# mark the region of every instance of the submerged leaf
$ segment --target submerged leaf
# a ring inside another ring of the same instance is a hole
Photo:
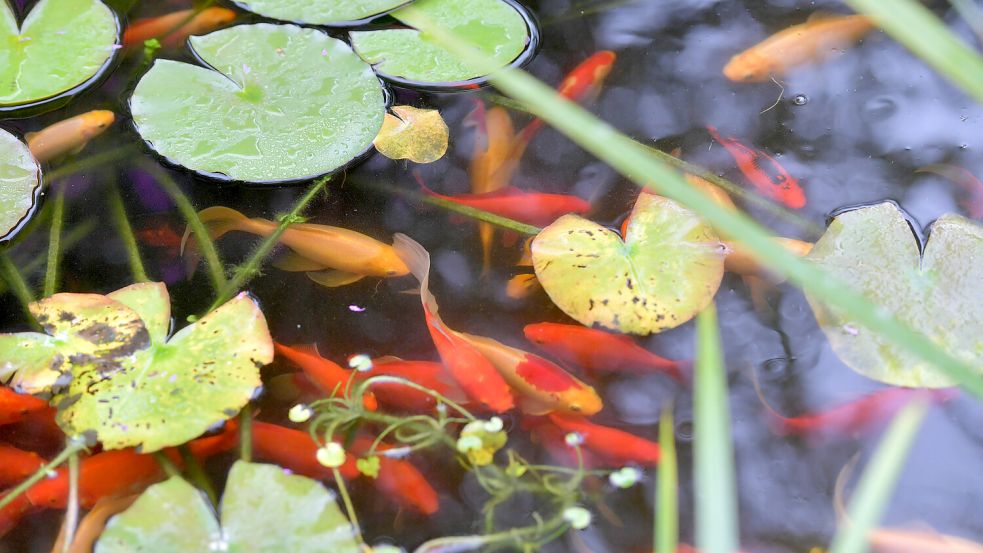
[[[10,238],[27,220],[35,208],[41,188],[40,168],[27,146],[10,133],[0,129],[0,240]]]
[[[221,527],[199,491],[179,477],[152,486],[126,511],[110,521],[95,548],[96,553],[117,553],[137,551],[150,551],[165,553],[219,551],[231,551],[261,553],[291,553],[300,551],[318,553],[356,553],[360,550],[352,527],[335,503],[333,494],[316,481],[300,476],[288,474],[280,467],[237,461],[230,472],[221,508]]]
[[[514,61],[525,49],[530,40],[530,32],[526,19],[512,4],[499,0],[418,0],[409,6],[389,14],[411,28],[350,32],[351,42],[355,51],[385,77],[428,85],[437,85],[471,80],[484,77],[456,55],[440,46],[429,37],[414,28],[421,17],[469,40],[503,67]]]
[[[136,128],[156,151],[173,162],[210,176],[252,182],[284,182],[305,180],[335,171],[369,149],[382,124],[385,104],[382,86],[375,74],[345,43],[317,30],[288,25],[255,24],[232,27],[189,39],[190,48],[209,68],[168,60],[157,60],[136,86],[130,103]]]
[[[879,304],[883,310],[932,339],[942,348],[976,366],[983,375],[983,295],[979,291],[983,279],[983,227],[957,215],[944,215],[933,224],[922,256],[919,252],[919,244],[906,219],[894,203],[886,202],[838,214],[808,256],[809,259]],[[833,349],[846,364],[861,374],[888,384],[913,387],[944,387],[953,385],[952,380],[918,357],[911,355],[878,334],[869,331],[844,313],[829,308],[814,297],[807,296],[815,314]]]
[[[722,279],[725,249],[711,227],[694,213],[663,197],[642,192],[630,216],[624,240],[614,231],[576,215],[565,215],[537,235],[531,246],[534,269],[543,287],[555,304],[567,314],[587,326],[596,325],[626,333],[647,334],[679,326],[692,318],[711,301]]]
[[[270,18],[297,23],[330,26],[345,26],[376,17],[406,4],[412,0],[238,0],[236,4],[245,9]]]
[[[99,73],[109,65],[119,40],[119,23],[112,10],[98,0],[40,0],[25,19],[20,29],[10,2],[0,3],[0,109],[25,107],[43,102],[91,83]]]
[[[430,163],[439,159],[445,154],[448,146],[449,129],[437,110],[430,110],[401,105],[391,108],[395,115],[387,113],[382,128],[374,141],[375,148],[382,154],[391,159],[406,159],[421,164]]]

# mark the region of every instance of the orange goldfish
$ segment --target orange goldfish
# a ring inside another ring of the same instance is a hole
[[[139,498],[139,493],[121,497],[108,497],[98,500],[93,507],[80,521],[73,540],[68,549],[68,553],[91,553],[94,549],[96,540],[100,537],[109,519],[113,516],[127,509]],[[55,543],[51,548],[52,553],[64,551],[64,542],[66,538],[65,526],[64,523]]]
[[[505,108],[495,107],[485,111],[484,104],[478,101],[472,117],[476,120],[476,138],[469,169],[472,194],[479,195],[492,193],[507,187],[511,181],[517,162],[509,158],[515,138],[515,132],[511,118]],[[494,226],[486,222],[479,222],[478,226],[483,255],[483,274],[487,274],[490,267],[491,246],[494,236]]]
[[[926,172],[935,173],[948,179],[962,187],[965,195],[960,204],[973,219],[983,219],[983,182],[972,173],[964,168],[954,165],[941,163],[929,165],[915,171],[919,173]]]
[[[507,296],[513,299],[520,300],[524,299],[537,292],[542,290],[542,286],[535,274],[527,273],[522,273],[514,276],[507,282],[505,291]]]
[[[788,173],[774,158],[763,152],[749,147],[731,137],[722,137],[713,126],[706,126],[712,137],[724,147],[736,161],[739,169],[758,191],[767,197],[780,202],[785,206],[796,209],[804,207],[806,203],[806,198],[797,180]]]
[[[583,440],[583,446],[591,451],[596,455],[617,466],[622,466],[629,463],[654,464],[659,461],[660,451],[658,444],[621,430],[592,423],[584,417],[579,416],[565,415],[555,413],[548,416],[549,420],[556,426],[565,432],[573,432],[579,434]]]
[[[378,475],[375,479],[376,488],[387,496],[391,498],[400,506],[428,515],[434,514],[439,508],[439,499],[437,493],[424,476],[413,464],[405,460],[387,457],[384,453],[378,456],[380,461]],[[369,436],[359,435],[353,442],[350,449],[357,454],[362,455],[369,451],[374,441]],[[381,453],[393,448],[389,445],[382,443],[376,446],[375,451]]]
[[[307,432],[263,422],[254,421],[252,425],[253,449],[255,455],[258,459],[274,463],[301,475],[320,480],[333,479],[333,471],[319,463],[316,458],[318,445]],[[359,473],[354,459],[347,455],[345,463],[338,469],[344,478],[349,479],[357,477]]]
[[[34,452],[22,450],[12,446],[0,443],[0,487],[6,487],[19,483],[30,476],[39,469],[46,464],[46,460]]]
[[[586,369],[610,372],[632,371],[641,372],[647,371],[662,372],[682,383],[688,383],[690,363],[665,359],[637,345],[630,337],[584,326],[544,322],[527,325],[523,330],[527,339],[563,362],[580,366]]]
[[[561,216],[570,213],[584,214],[591,209],[591,203],[575,195],[529,192],[509,185],[496,191],[480,194],[472,194],[444,195],[436,193],[421,183],[424,194],[506,217],[524,223],[537,226],[549,225]]]
[[[444,365],[460,386],[471,399],[494,412],[503,412],[512,408],[514,404],[510,388],[493,364],[484,357],[475,347],[462,337],[447,327],[438,314],[438,307],[435,298],[429,290],[430,257],[428,252],[419,244],[405,235],[397,234],[394,243],[395,249],[420,283],[420,293],[427,325],[432,338]]]
[[[39,131],[27,133],[25,137],[30,151],[38,161],[44,163],[66,155],[77,153],[85,147],[89,141],[103,133],[115,121],[115,115],[112,111],[102,110],[95,110],[60,121]]]
[[[0,386],[0,426],[18,422],[36,413],[53,411],[46,401],[28,394],[20,394],[6,386]]]
[[[314,347],[295,346],[291,347],[275,342],[274,346],[276,354],[285,358],[302,369],[311,382],[326,396],[342,396],[347,394],[349,385],[353,377],[353,371],[345,369],[320,355]],[[375,411],[378,407],[378,403],[374,395],[370,392],[364,395],[362,399],[364,407],[370,411]]]
[[[373,367],[370,371],[356,374],[356,380],[362,380],[376,376],[390,376],[402,378],[434,391],[453,401],[460,403],[466,402],[467,397],[457,384],[447,377],[444,367],[440,362],[404,360],[396,357],[388,356],[372,360]],[[413,412],[432,412],[437,404],[437,400],[431,395],[399,383],[386,383],[380,382],[373,384],[371,389],[381,403],[392,409]]]
[[[273,265],[285,271],[305,271],[310,279],[324,286],[335,287],[353,283],[367,276],[382,277],[396,277],[408,274],[409,270],[392,247],[368,236],[349,229],[317,224],[301,223],[290,225],[281,235],[280,242],[292,250]],[[264,237],[272,234],[278,226],[276,222],[261,218],[248,218],[239,211],[216,205],[198,213],[213,240],[231,231],[241,231]],[[184,235],[185,244],[190,233],[189,228]],[[192,260],[197,263],[197,255]]]
[[[164,46],[175,46],[181,44],[191,35],[203,34],[224,26],[232,22],[237,16],[236,12],[225,8],[217,7],[210,7],[196,13],[193,9],[182,10],[156,17],[138,20],[129,25],[123,36],[123,45],[128,47],[141,45],[144,41],[155,38],[161,39]]]
[[[532,415],[540,415],[551,412],[565,412],[586,415],[592,415],[600,411],[603,405],[602,401],[594,389],[572,376],[560,367],[545,359],[519,349],[508,346],[490,338],[457,332],[457,335],[463,338],[487,359],[498,371],[519,397],[519,406],[523,412]]]
[[[782,75],[791,68],[813,61],[822,60],[833,53],[857,42],[875,27],[873,22],[865,16],[857,15],[842,16],[830,15],[821,16],[814,14],[804,23],[792,26],[771,36],[762,42],[732,57],[723,70],[724,75],[733,82],[762,82]]]

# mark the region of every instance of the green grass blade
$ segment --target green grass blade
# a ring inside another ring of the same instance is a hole
[[[921,399],[912,402],[896,416],[873,456],[859,483],[855,494],[848,507],[848,520],[843,522],[831,545],[829,553],[862,553],[868,550],[867,534],[875,528],[886,506],[908,453],[927,410],[927,401]]]
[[[735,553],[738,549],[737,503],[735,487],[734,458],[731,441],[727,386],[715,307],[712,303],[697,316],[697,347],[694,382],[694,486],[696,509],[696,545],[703,553]]]
[[[983,57],[959,39],[927,8],[916,0],[845,0],[853,9],[869,17],[881,28],[923,60],[979,102],[983,102]]]
[[[923,335],[914,331],[836,278],[807,261],[791,254],[775,241],[763,227],[745,215],[727,210],[699,191],[689,186],[677,172],[654,156],[648,148],[626,136],[577,105],[561,97],[548,86],[521,70],[509,69],[494,73],[491,77],[493,83],[502,91],[528,106],[530,110],[594,155],[637,183],[687,206],[710,222],[723,234],[741,243],[767,265],[826,304],[847,314],[871,331],[875,332],[920,358],[931,363],[977,397],[983,400],[983,377],[968,362],[954,357]],[[462,60],[479,69],[491,70],[490,60],[460,38],[451,34],[420,15],[417,26],[448,48],[457,53]]]
[[[671,406],[667,406],[663,411],[659,421],[659,437],[660,455],[658,471],[654,541],[654,552],[659,553],[676,553],[678,542],[678,471],[674,432],[674,424]]]

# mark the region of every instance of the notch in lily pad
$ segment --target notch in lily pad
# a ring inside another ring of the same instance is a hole
[[[136,86],[130,104],[136,128],[153,149],[173,163],[213,178],[256,183],[301,182],[337,171],[369,151],[383,123],[386,103],[383,86],[373,71],[344,43],[318,30],[289,25],[256,24],[235,26],[188,39],[191,49],[205,67],[169,60],[157,60]]]
[[[91,85],[106,72],[116,55],[120,42],[120,23],[114,12],[99,0],[39,0],[20,23],[10,2],[0,2],[0,103],[0,112],[15,112],[33,113],[57,108],[65,104],[75,95]]]
[[[538,31],[533,19],[527,10],[512,0],[418,0],[407,7],[394,11],[389,15],[407,27],[350,32],[351,43],[356,53],[373,66],[376,72],[389,81],[405,87],[440,90],[454,90],[473,87],[487,81],[487,75],[476,71],[455,54],[445,49],[430,37],[417,29],[425,19],[466,39],[498,62],[500,68],[523,65],[533,56],[538,42]]]
[[[645,335],[673,328],[687,322],[711,302],[722,280],[726,249],[710,225],[694,213],[669,199],[642,191],[628,219],[624,239],[615,231],[573,214],[565,215],[541,231],[533,240],[531,250],[536,275],[553,302],[568,315],[586,326],[598,326],[625,333]]]
[[[983,278],[983,226],[957,215],[947,213],[933,223],[922,253],[919,241],[903,212],[892,201],[842,212],[835,217],[807,258],[877,304],[885,311],[934,341],[943,349],[983,371],[983,294],[979,291]],[[931,388],[953,386],[953,382],[930,364],[865,328],[846,314],[830,308],[807,294],[810,305],[833,350],[845,364],[864,376],[892,385]]]
[[[278,466],[237,461],[230,470],[221,504],[220,522],[200,491],[178,476],[148,488],[127,510],[110,520],[96,545],[95,553],[118,553],[138,551],[166,552],[245,551],[261,553],[296,552],[327,553],[358,553],[361,549],[352,526],[336,504],[334,494],[317,481],[301,476],[288,474]]]
[[[26,223],[35,212],[42,186],[40,166],[26,145],[7,131],[0,129],[0,201],[0,242],[12,238]]]

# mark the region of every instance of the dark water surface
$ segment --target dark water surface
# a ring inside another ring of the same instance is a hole
[[[953,163],[983,176],[983,106],[974,103],[880,31],[870,34],[858,47],[789,73],[781,83],[734,84],[720,73],[730,56],[817,11],[843,11],[839,2],[673,0],[600,3],[547,0],[526,4],[542,22],[542,48],[527,69],[548,83],[557,83],[569,69],[597,50],[612,49],[619,56],[600,96],[586,107],[627,134],[669,150],[681,146],[685,158],[743,184],[730,156],[706,134],[706,124],[772,154],[803,185],[809,204],[797,214],[820,229],[831,211],[848,205],[893,199],[924,226],[945,212],[960,212],[957,186],[939,177],[913,172],[928,163]],[[729,372],[742,544],[750,552],[801,552],[827,543],[836,527],[831,491],[839,470],[859,451],[866,460],[880,432],[830,437],[820,442],[778,437],[768,427],[749,375],[758,370],[765,396],[779,411],[790,414],[822,410],[882,387],[848,369],[831,351],[800,291],[782,284],[770,315],[755,312],[743,281],[727,274],[717,298]],[[542,293],[517,302],[503,293],[517,249],[497,245],[491,279],[481,282],[481,255],[474,223],[453,220],[447,213],[358,186],[367,181],[416,188],[406,165],[376,155],[330,186],[330,196],[316,200],[308,211],[311,221],[352,228],[387,241],[395,231],[408,234],[430,250],[433,260],[432,286],[448,326],[532,350],[522,337],[523,324],[542,321],[570,322]],[[75,173],[54,184],[67,187],[66,230],[92,220],[93,232],[65,252],[63,291],[107,292],[131,283],[125,251],[108,214],[106,188],[117,181],[136,230],[169,226],[182,233],[183,219],[141,165],[159,163],[142,145],[126,115],[125,101],[135,80],[131,58],[98,88],[57,111],[30,119],[2,121],[5,129],[27,132],[90,109],[116,110],[118,123],[84,152],[88,157],[125,146],[138,147],[117,163]],[[317,344],[326,356],[339,361],[354,353],[437,359],[416,297],[397,293],[415,284],[410,280],[367,279],[343,288],[323,289],[302,275],[268,268],[248,286],[261,303],[276,341]],[[930,410],[884,518],[884,526],[929,527],[983,542],[983,407],[963,396]],[[418,463],[441,494],[441,510],[431,518],[396,511],[371,488],[356,486],[354,492],[363,528],[371,544],[387,537],[410,548],[430,537],[476,531],[483,497],[476,483],[445,462],[424,456]],[[546,128],[532,144],[513,183],[523,188],[580,195],[597,203],[591,218],[614,226],[631,207],[636,187],[556,132]],[[595,420],[653,439],[659,411],[667,400],[675,403],[681,465],[681,533],[684,541],[692,542],[690,393],[662,376],[623,375],[596,382],[607,406]],[[647,471],[645,485],[606,496],[612,517],[595,513],[596,524],[576,537],[568,535],[548,547],[547,551],[643,552],[651,541],[653,473]],[[470,133],[461,126],[476,94],[427,94],[395,89],[397,102],[439,107],[452,130],[449,155],[421,171],[432,187],[447,194],[469,191]],[[272,217],[291,208],[304,189],[218,185],[176,169],[170,171],[197,209],[224,204],[252,216]],[[177,320],[206,308],[213,294],[204,268],[187,280],[176,248],[141,246],[151,279],[168,281]],[[31,516],[0,542],[0,551],[47,551],[60,522],[60,512]],[[50,201],[14,242],[9,254],[21,266],[46,253]],[[689,324],[640,341],[664,357],[691,359],[695,332]],[[219,242],[224,261],[240,261],[257,241],[250,235],[235,232]],[[780,235],[813,241],[818,237],[750,206],[746,210]],[[26,329],[16,298],[3,295],[2,330]],[[144,2],[134,15],[142,17],[189,7],[183,2]],[[980,46],[951,10],[940,4],[936,10],[969,42]],[[502,521],[529,524],[529,505],[515,505]],[[227,459],[214,459],[211,468],[222,475]],[[513,444],[536,456],[517,432]],[[43,280],[43,265],[29,276],[35,284]],[[527,117],[514,111],[517,126]],[[180,50],[162,54],[178,59]]]

